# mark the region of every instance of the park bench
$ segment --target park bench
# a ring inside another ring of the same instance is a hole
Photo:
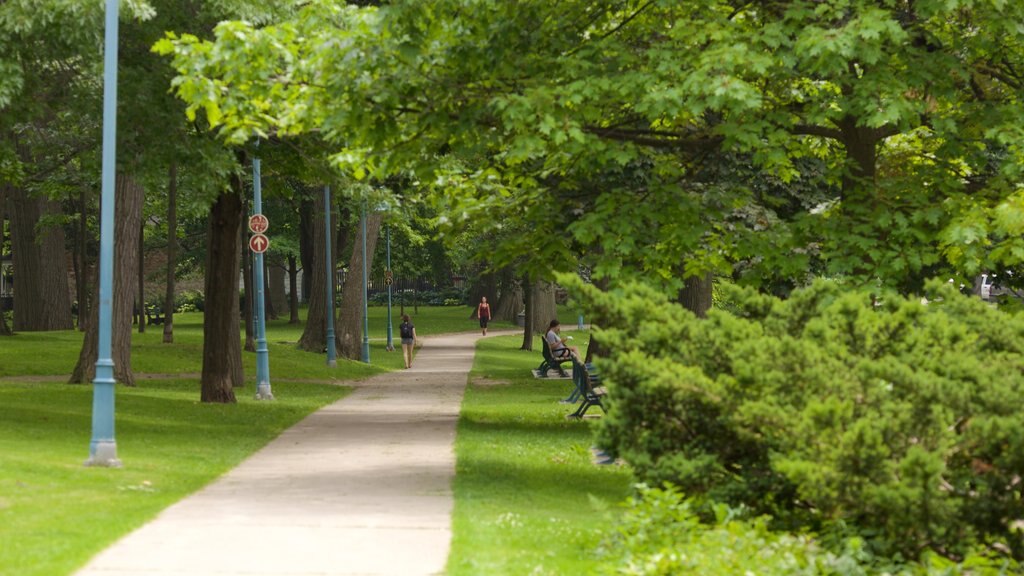
[[[555,358],[551,350],[550,345],[546,338],[542,336],[542,352],[543,360],[537,369],[539,378],[546,378],[549,370],[557,370],[562,377],[567,377],[570,375],[560,365],[573,360],[570,356]]]
[[[606,395],[606,389],[600,385],[601,379],[599,374],[592,363],[586,363],[573,359],[573,381],[576,388],[574,395],[580,400],[580,404],[574,412],[565,417],[572,419],[582,419],[591,406],[599,406],[603,412],[607,412],[601,399]]]
[[[155,306],[151,305],[146,307],[145,313],[147,318],[147,325],[162,325],[165,320],[161,310]]]

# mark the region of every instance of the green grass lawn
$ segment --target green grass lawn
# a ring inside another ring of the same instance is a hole
[[[70,573],[99,551],[173,503],[215,479],[317,408],[341,398],[350,389],[328,384],[281,382],[275,385],[276,402],[259,402],[243,393],[235,405],[200,404],[195,380],[158,380],[133,388],[117,388],[116,432],[118,455],[125,465],[119,469],[83,467],[90,447],[92,387],[51,383],[0,383],[0,403],[3,407],[0,436],[0,575],[50,575]]]
[[[462,407],[456,443],[457,473],[455,484],[454,538],[447,569],[449,575],[555,575],[596,573],[600,561],[595,552],[598,540],[610,530],[620,504],[629,492],[630,475],[625,467],[593,465],[591,453],[593,420],[567,421],[564,417],[576,407],[556,402],[570,392],[571,380],[534,380],[529,371],[540,363],[540,352],[520,352],[521,336],[503,336],[479,341],[472,377]],[[577,334],[575,342],[586,343],[586,334]]]
[[[202,314],[190,313],[175,315],[175,343],[162,344],[162,326],[149,326],[145,334],[133,333],[132,368],[138,377],[136,388],[116,388],[116,435],[118,455],[125,465],[119,469],[86,468],[91,432],[92,386],[64,384],[76,363],[83,337],[78,331],[34,333],[24,332],[0,340],[0,462],[0,575],[68,574],[116,539],[143,524],[166,507],[217,478],[311,412],[346,395],[348,388],[333,385],[402,367],[401,352],[386,352],[386,307],[370,307],[371,364],[339,359],[337,368],[326,367],[326,354],[305,352],[295,348],[304,325],[289,325],[286,319],[268,321],[267,331],[273,402],[255,401],[255,353],[243,352],[248,387],[236,391],[237,405],[212,405],[199,403],[202,344]],[[467,307],[409,307],[420,336],[478,329]],[[393,308],[393,337],[396,344],[399,307]]]
[[[82,336],[78,331],[17,334],[0,342],[0,576],[70,574],[105,547],[156,515],[163,509],[214,480],[308,414],[344,396],[349,389],[335,384],[402,367],[401,352],[386,352],[386,308],[370,307],[371,364],[339,359],[337,369],[326,368],[324,354],[299,351],[295,346],[303,328],[280,320],[267,323],[274,402],[254,401],[255,354],[243,352],[247,381],[234,405],[200,404],[198,374],[201,369],[202,315],[182,314],[175,316],[175,343],[164,345],[160,326],[133,336],[132,362],[139,386],[116,389],[116,441],[122,469],[86,468],[91,430],[92,386],[64,384],[78,357]],[[455,537],[450,573],[464,574],[579,573],[594,562],[587,551],[589,542],[610,520],[603,508],[625,496],[629,476],[621,468],[590,465],[590,423],[564,421],[571,407],[554,402],[569,391],[566,380],[534,381],[528,371],[540,362],[540,352],[520,352],[521,335],[482,340],[474,374],[477,383],[468,389],[458,439],[459,464],[456,491]],[[479,329],[466,307],[420,307],[417,313],[408,308],[421,336]],[[512,328],[510,323],[492,323],[493,329]],[[395,342],[399,309],[393,310]]]
[[[300,309],[301,324],[290,325],[287,318],[267,321],[268,354],[272,387],[276,376],[317,381],[362,378],[387,370],[401,369],[403,365],[398,330],[400,307],[394,306],[392,312],[392,341],[398,352],[387,352],[387,307],[370,307],[368,311],[370,334],[370,365],[343,360],[333,369],[326,367],[326,354],[301,351],[296,346],[304,327],[306,309]],[[0,338],[0,379],[29,376],[55,376],[54,380],[61,381],[71,374],[77,360],[82,341],[82,333],[72,330],[55,332],[20,332],[10,338]],[[133,333],[132,367],[135,374],[197,374],[201,371],[202,345],[202,313],[183,313],[174,316],[174,343],[169,345],[162,342],[162,326],[148,326],[145,334]],[[469,319],[471,308],[461,306],[409,308],[405,310],[411,316],[420,336],[478,330],[478,321]],[[247,380],[255,384],[255,353],[243,352],[243,362]],[[513,328],[511,323],[493,322],[494,329]]]

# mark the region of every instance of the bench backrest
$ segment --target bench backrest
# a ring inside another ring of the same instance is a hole
[[[543,358],[549,362],[553,363],[554,359],[549,343],[546,338],[546,334],[542,336],[542,350]]]

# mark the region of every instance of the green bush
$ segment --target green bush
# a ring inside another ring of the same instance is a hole
[[[1010,561],[975,556],[959,564],[934,554],[927,554],[923,562],[899,563],[872,555],[861,538],[853,537],[842,542],[838,552],[829,551],[809,536],[775,532],[768,529],[768,518],[745,518],[744,511],[719,504],[714,507],[714,521],[703,523],[692,504],[675,488],[655,489],[640,484],[637,495],[627,501],[625,510],[614,532],[606,537],[601,546],[605,561],[603,573],[627,576],[672,576],[680,574],[756,574],[764,576],[818,575],[861,576],[872,574],[910,575],[1007,574],[1019,566]]]
[[[917,559],[928,548],[955,559],[979,545],[1024,556],[1020,527],[1024,511],[1024,318],[1007,315],[942,283],[929,284],[931,304],[887,294],[876,304],[869,294],[821,281],[782,300],[733,287],[723,289],[732,311],[714,310],[702,321],[653,290],[637,285],[606,294],[577,282],[575,286],[601,328],[598,337],[609,353],[597,361],[609,388],[609,415],[600,422],[600,442],[632,464],[640,480],[656,485],[669,481],[705,503],[722,502],[772,516],[778,527],[832,531],[840,541],[851,533],[861,534],[877,554]]]
[[[204,311],[205,303],[205,298],[203,292],[199,290],[186,290],[176,296],[175,301],[175,313],[194,312],[200,312]]]

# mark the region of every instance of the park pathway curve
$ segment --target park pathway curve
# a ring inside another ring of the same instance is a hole
[[[454,438],[459,410],[479,333],[426,337],[412,368],[377,376],[357,383],[352,394],[312,414],[209,486],[169,507],[153,520],[94,557],[77,576],[360,575],[418,576],[444,573],[451,536],[452,482],[455,473]]]

